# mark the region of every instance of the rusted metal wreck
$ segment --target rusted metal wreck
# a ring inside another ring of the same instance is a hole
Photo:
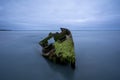
[[[60,32],[52,33],[50,32],[48,36],[39,42],[39,43],[42,48],[42,55],[52,61],[56,63],[65,64],[70,64],[73,69],[75,69],[75,56],[74,47],[74,43],[72,38],[72,34],[71,34],[70,30],[69,30],[65,28],[61,28],[61,32],[59,33]],[[52,43],[50,43],[47,41],[51,39],[52,37],[54,40],[54,42]]]

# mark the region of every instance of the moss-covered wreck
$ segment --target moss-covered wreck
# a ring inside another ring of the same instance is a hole
[[[50,32],[48,36],[38,43],[42,46],[42,50],[43,54],[42,55],[47,58],[56,63],[66,64],[70,63],[68,64],[71,64],[71,67],[74,68],[75,68],[75,56],[74,49],[74,45],[71,32],[67,29],[65,28],[61,28],[61,32],[60,33],[56,32],[57,33],[52,33]],[[53,43],[48,43],[48,39],[49,41],[52,37],[53,38],[55,42]]]

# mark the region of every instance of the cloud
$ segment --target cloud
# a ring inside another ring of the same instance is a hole
[[[83,25],[81,24],[86,24],[90,25],[94,23],[109,24],[107,23],[113,22],[113,19],[117,21],[120,16],[119,5],[120,1],[118,0],[18,0],[20,1],[12,0],[1,0],[0,6],[0,21],[5,22],[11,24],[27,26],[35,26],[42,25],[59,24],[78,24]]]

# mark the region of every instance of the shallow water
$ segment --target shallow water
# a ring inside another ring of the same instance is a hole
[[[52,63],[43,58],[40,54],[41,54],[41,48],[38,43],[38,42],[46,36],[51,31],[0,31],[0,80],[120,80],[120,31],[72,31],[75,46],[76,58],[76,69],[72,70],[70,66],[63,66]]]

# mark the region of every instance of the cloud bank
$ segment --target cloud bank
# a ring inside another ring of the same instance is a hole
[[[70,26],[68,27],[75,30],[83,28],[89,28],[89,29],[93,27],[96,28],[100,28],[100,27],[104,28],[105,27],[110,28],[114,29],[112,28],[120,29],[120,22],[119,24],[120,18],[120,12],[119,7],[120,1],[118,0],[18,0],[0,0],[0,28],[17,29],[37,29],[41,30],[48,29],[57,29],[57,26]]]

